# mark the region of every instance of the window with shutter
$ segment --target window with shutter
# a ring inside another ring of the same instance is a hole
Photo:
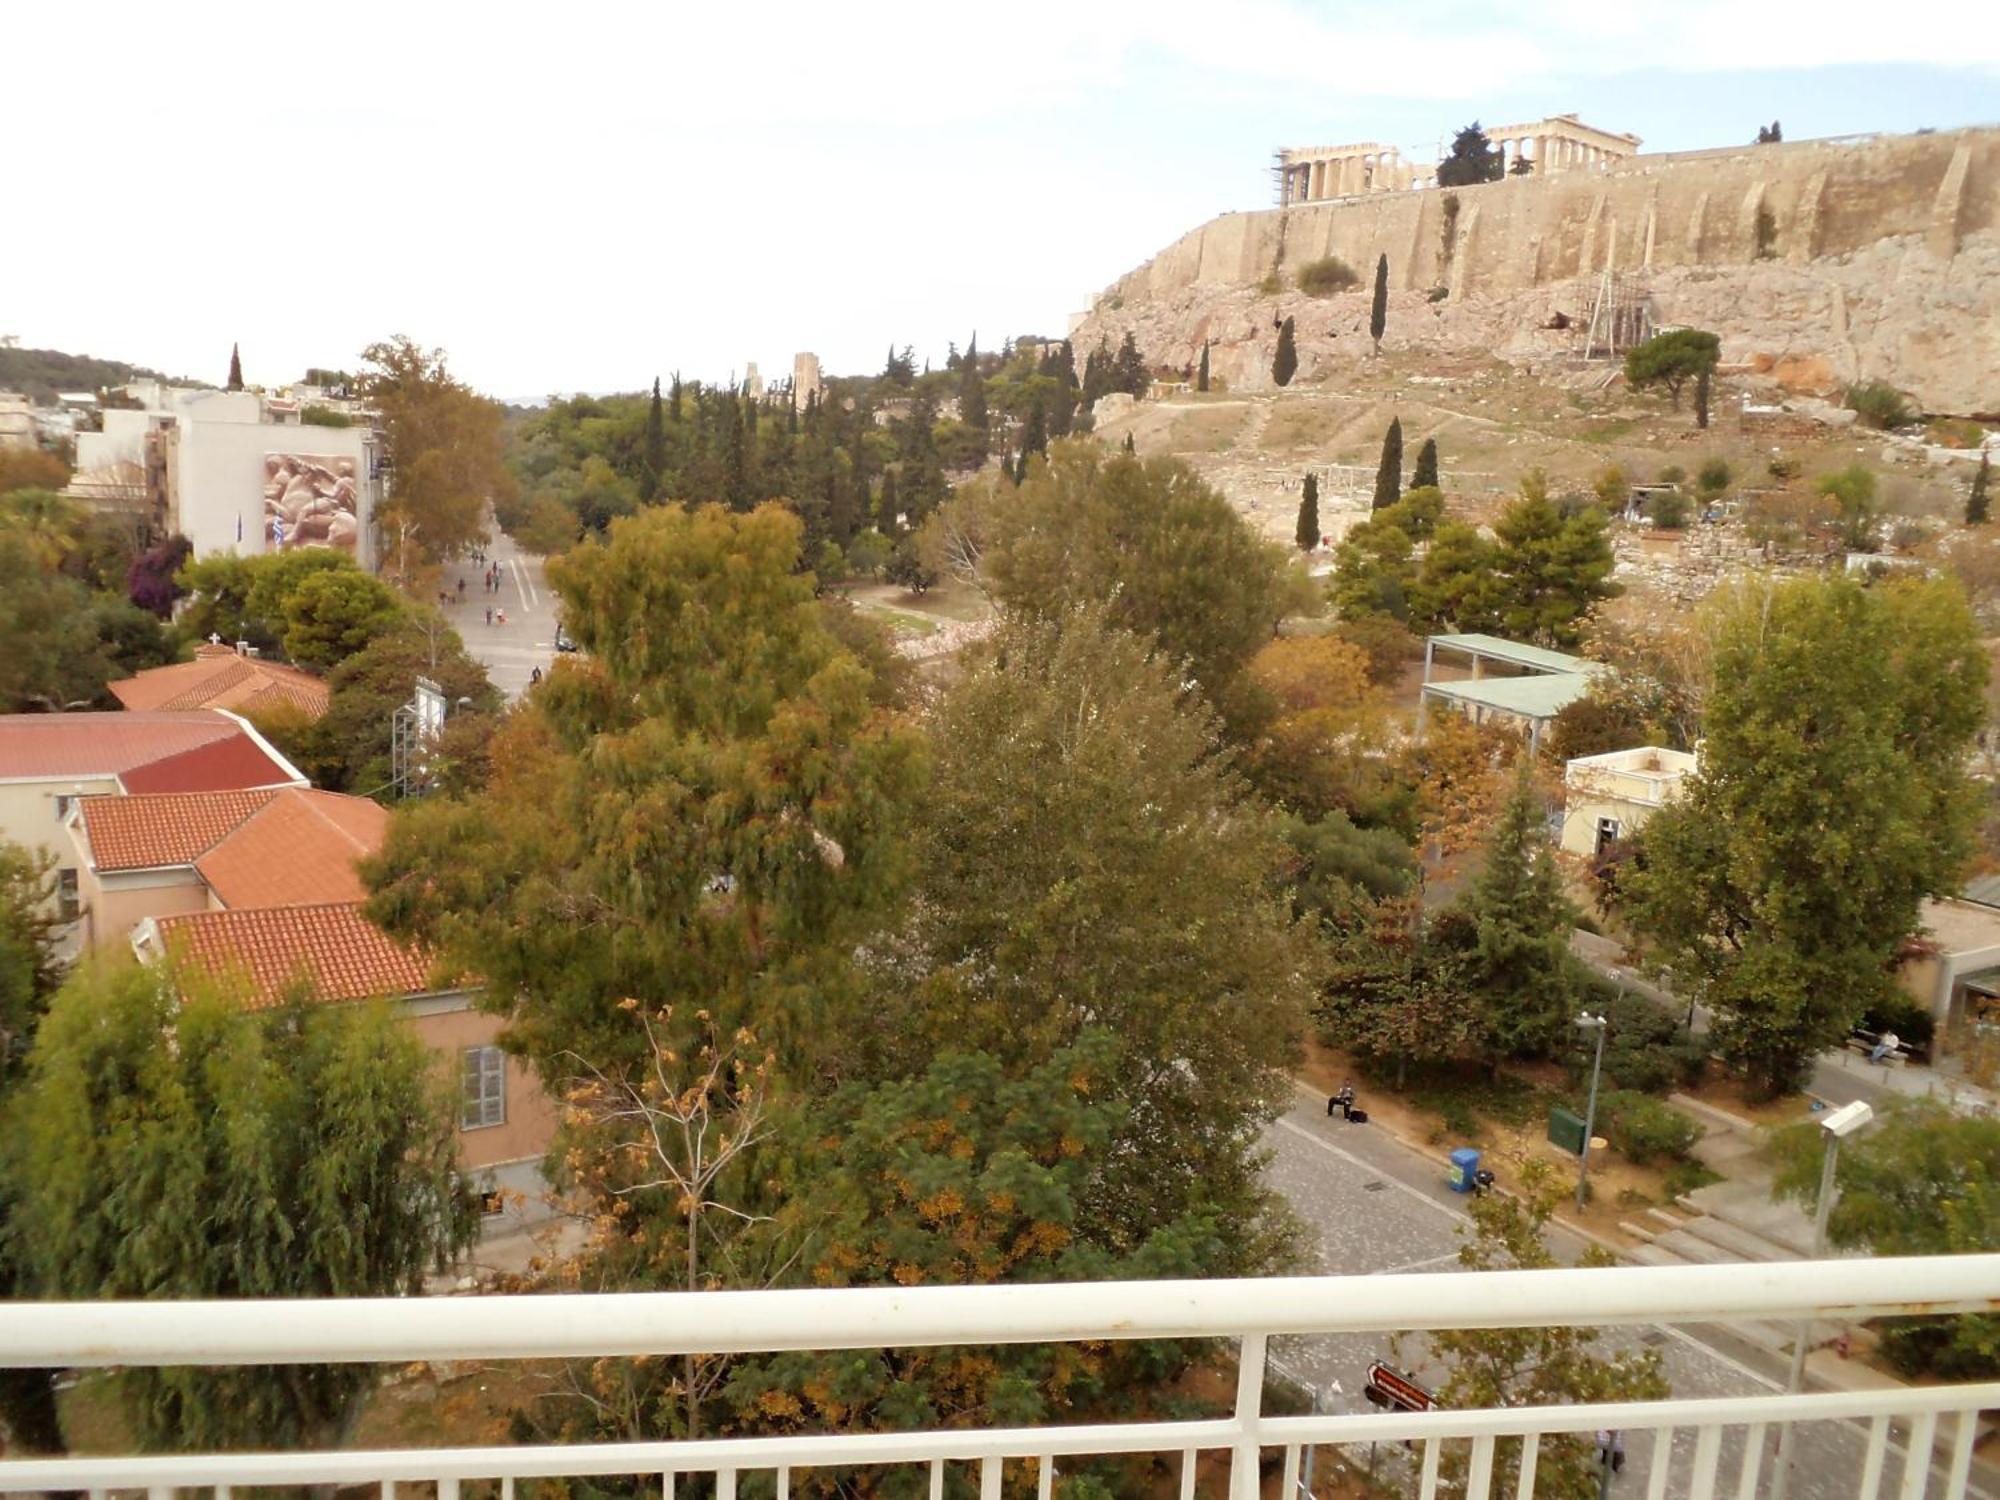
[[[496,1046],[477,1046],[465,1049],[462,1054],[462,1095],[461,1128],[468,1130],[500,1125],[505,1122],[505,1054]]]

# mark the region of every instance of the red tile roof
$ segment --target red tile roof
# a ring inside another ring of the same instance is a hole
[[[120,778],[128,793],[181,792],[271,787],[303,784],[303,778],[249,735],[240,731],[230,737],[214,740],[124,771]]]
[[[284,788],[273,791],[215,792],[82,798],[78,805],[95,870],[103,872],[193,864],[219,901],[231,908],[356,901],[366,897],[355,862],[379,848],[387,830],[388,811],[365,799],[301,788]]]
[[[417,950],[401,945],[366,921],[357,902],[192,913],[159,918],[156,923],[168,960],[179,970],[191,966],[222,978],[242,973],[249,981],[248,1005],[265,1009],[279,1002],[289,983],[308,981],[322,1000],[345,1000],[436,993],[425,956]]]
[[[272,791],[229,791],[196,793],[128,796],[93,796],[80,799],[78,808],[88,842],[92,867],[101,872],[191,865],[276,796]]]
[[[0,716],[0,780],[124,775],[140,767],[228,739],[244,738],[242,727],[230,717],[210,711],[174,713],[83,712]]]
[[[240,655],[227,646],[203,646],[192,661],[151,669],[108,685],[127,710],[185,710],[210,707],[247,711],[289,702],[315,719],[325,712],[330,697],[326,682],[296,668]]]

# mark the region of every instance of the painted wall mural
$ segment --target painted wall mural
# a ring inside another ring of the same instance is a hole
[[[357,463],[352,457],[277,453],[265,455],[265,522],[268,543],[275,551],[307,546],[332,546],[354,554],[359,538]]]

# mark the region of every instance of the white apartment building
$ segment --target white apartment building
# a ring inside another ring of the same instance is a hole
[[[301,546],[332,546],[350,552],[365,569],[376,566],[375,510],[383,494],[385,449],[382,434],[366,421],[343,428],[302,423],[303,402],[295,396],[179,387],[148,381],[124,387],[120,394],[131,404],[104,408],[101,431],[77,434],[77,493],[90,496],[94,476],[143,477],[143,502],[159,527],[188,536],[197,558],[232,551],[249,556]],[[100,489],[121,494],[141,488],[127,483]]]

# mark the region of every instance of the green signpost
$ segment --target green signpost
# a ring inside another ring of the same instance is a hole
[[[1556,1107],[1551,1110],[1548,1124],[1547,1139],[1559,1148],[1572,1154],[1582,1156],[1584,1147],[1586,1126],[1584,1120],[1567,1109]]]

